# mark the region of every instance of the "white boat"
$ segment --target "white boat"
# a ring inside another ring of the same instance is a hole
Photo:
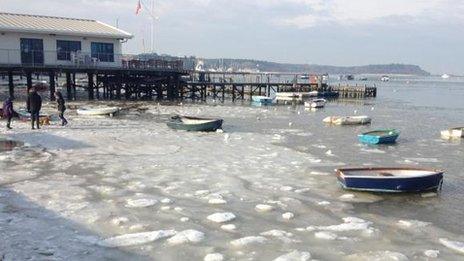
[[[321,98],[322,99],[313,99],[304,103],[305,105],[305,107],[314,108],[323,108],[325,105],[327,101],[326,100]]]
[[[441,78],[446,79],[450,78],[450,75],[446,74],[443,74],[441,77]]]
[[[382,75],[384,76],[381,76],[380,80],[383,82],[388,82],[390,79],[390,77],[386,75]]]
[[[458,127],[454,128],[449,128],[451,129],[441,131],[441,137],[445,139],[458,138],[463,138],[464,136],[464,127]]]
[[[285,101],[301,101],[306,98],[316,97],[318,93],[317,91],[313,91],[311,92],[277,92],[275,93],[276,97],[275,96],[276,100]]]
[[[80,115],[95,116],[108,115],[112,116],[119,111],[119,108],[117,107],[95,107],[93,108],[83,108],[77,109],[77,114]]]
[[[371,123],[371,118],[367,116],[330,116],[323,119],[323,122],[338,125],[358,125],[367,124]]]

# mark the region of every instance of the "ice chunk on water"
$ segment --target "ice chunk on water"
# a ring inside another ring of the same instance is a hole
[[[204,261],[222,261],[224,260],[224,256],[222,254],[218,253],[212,253],[210,254],[209,254],[204,257]]]
[[[358,218],[354,217],[345,217],[347,218],[343,218],[344,222],[344,223],[337,225],[325,226],[321,226],[315,227],[319,230],[336,231],[342,232],[345,231],[368,230],[369,228],[372,223],[373,222],[363,220],[363,219]]]
[[[255,210],[261,212],[268,212],[273,210],[274,208],[273,206],[265,204],[259,204],[255,206]]]
[[[233,246],[237,247],[241,247],[246,246],[252,244],[262,244],[266,242],[268,240],[264,237],[260,236],[247,236],[249,237],[245,237],[234,240],[230,242]]]
[[[186,230],[179,232],[175,235],[167,240],[168,242],[169,243],[174,245],[186,243],[190,242],[195,243],[202,241],[205,237],[204,233],[200,231],[189,229],[191,230]]]
[[[149,243],[160,239],[172,236],[176,234],[176,230],[160,230],[158,231],[154,231],[122,235],[105,239],[97,243],[100,245],[107,247],[119,247],[137,245]]]
[[[161,203],[166,204],[171,204],[173,201],[172,200],[168,198],[165,198],[161,200]]]
[[[289,220],[294,218],[294,214],[290,212],[287,212],[282,214],[282,218],[286,220]]]
[[[223,204],[227,204],[227,201],[222,198],[212,198],[210,199],[209,199],[208,203],[211,204],[216,205]]]
[[[331,203],[327,201],[321,201],[316,204],[323,206],[330,205]]]
[[[464,244],[463,242],[455,241],[450,240],[446,238],[441,238],[439,239],[440,243],[449,248],[459,253],[464,254]]]
[[[333,240],[337,239],[338,236],[334,233],[326,231],[319,231],[321,232],[316,232],[314,235],[316,238],[326,240]]]
[[[345,260],[354,261],[404,261],[408,261],[409,259],[403,254],[398,252],[386,251],[372,251],[374,252],[360,253],[359,253],[347,256]]]
[[[273,261],[306,261],[310,259],[311,258],[311,254],[308,252],[301,252],[296,250],[278,257]]]
[[[229,212],[223,212],[221,213],[215,213],[211,215],[208,216],[207,219],[214,222],[219,223],[223,223],[228,222],[235,219],[236,217],[233,213]]]
[[[152,206],[156,204],[157,204],[158,201],[155,199],[145,198],[142,198],[138,199],[128,199],[126,202],[126,207],[133,208],[143,208]]]
[[[224,224],[226,225],[222,225],[221,228],[222,229],[226,231],[232,231],[236,230],[236,225],[234,224]]]
[[[274,229],[275,230],[271,230],[263,232],[259,235],[265,236],[282,237],[292,237],[293,235],[293,234],[282,230],[278,230]]]
[[[405,228],[409,228],[416,229],[425,227],[430,225],[432,223],[428,222],[425,222],[417,220],[399,220],[397,224],[399,226]]]
[[[424,253],[424,255],[430,258],[437,258],[440,252],[439,250],[425,250]]]

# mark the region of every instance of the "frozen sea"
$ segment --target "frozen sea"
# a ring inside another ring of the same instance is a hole
[[[255,108],[247,103],[239,104],[222,103],[163,105],[152,103],[120,104],[129,108],[116,117],[82,117],[69,110],[70,125],[65,128],[59,127],[57,121],[39,131],[30,131],[29,124],[15,121],[13,131],[0,130],[0,138],[11,140],[0,142],[0,260],[111,260],[421,260],[464,260],[464,141],[440,140],[439,130],[464,125],[464,78],[442,79],[438,77],[393,77],[389,83],[375,82],[379,88],[377,99],[330,102],[323,110],[307,111],[302,106],[282,105]],[[378,165],[434,167],[446,170],[443,188],[440,194],[392,195],[343,191],[337,183],[333,169],[343,166],[374,166]],[[192,133],[170,130],[164,123],[174,113],[224,117],[224,132],[206,133]],[[397,144],[389,146],[368,146],[357,143],[357,133],[383,127],[394,127],[402,132]],[[371,126],[326,126],[321,120],[327,115],[370,115],[373,119]],[[52,106],[46,106],[46,110],[53,112]]]

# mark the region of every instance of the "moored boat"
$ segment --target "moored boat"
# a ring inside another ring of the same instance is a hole
[[[371,123],[371,118],[367,116],[330,116],[323,119],[323,122],[338,125],[360,125],[367,124]]]
[[[87,108],[83,108],[77,109],[77,113],[78,115],[97,116],[108,115],[112,116],[119,111],[119,108],[117,107],[93,107],[95,108],[85,107]]]
[[[451,129],[441,131],[441,137],[445,139],[458,138],[464,138],[464,127],[457,127],[455,128],[449,128]]]
[[[344,189],[364,191],[381,192],[415,192],[439,190],[441,187],[443,179],[444,171],[440,170],[416,168],[404,168],[401,167],[397,168],[345,168],[336,170],[337,178],[341,185]]]
[[[400,133],[400,132],[394,129],[383,129],[381,130],[376,130],[368,132],[363,133],[359,135],[358,136],[359,141],[366,144],[382,144],[395,143]]]
[[[314,108],[323,108],[325,105],[327,101],[325,99],[319,98],[321,99],[313,99],[305,102],[305,107]]]
[[[167,122],[167,126],[173,129],[179,130],[194,131],[215,131],[222,128],[223,119],[215,118],[205,118],[185,116],[176,115],[176,116],[171,117],[171,119]]]
[[[272,104],[273,100],[273,99],[267,96],[252,96],[252,102],[261,104],[265,105]]]

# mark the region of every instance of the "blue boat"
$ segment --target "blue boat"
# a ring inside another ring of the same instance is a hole
[[[258,105],[258,103],[262,105],[268,105],[272,104],[273,100],[273,99],[267,96],[252,96],[252,98],[251,98],[253,103],[257,103]]]
[[[361,143],[370,144],[386,144],[395,143],[400,133],[400,132],[394,129],[386,129],[382,130],[376,130],[368,132],[363,133],[359,135],[358,134],[358,138]]]
[[[441,189],[443,179],[444,171],[418,168],[344,168],[336,170],[336,174],[339,182],[344,189],[352,190],[378,192],[385,192],[389,193],[396,192],[411,192],[436,191]]]

